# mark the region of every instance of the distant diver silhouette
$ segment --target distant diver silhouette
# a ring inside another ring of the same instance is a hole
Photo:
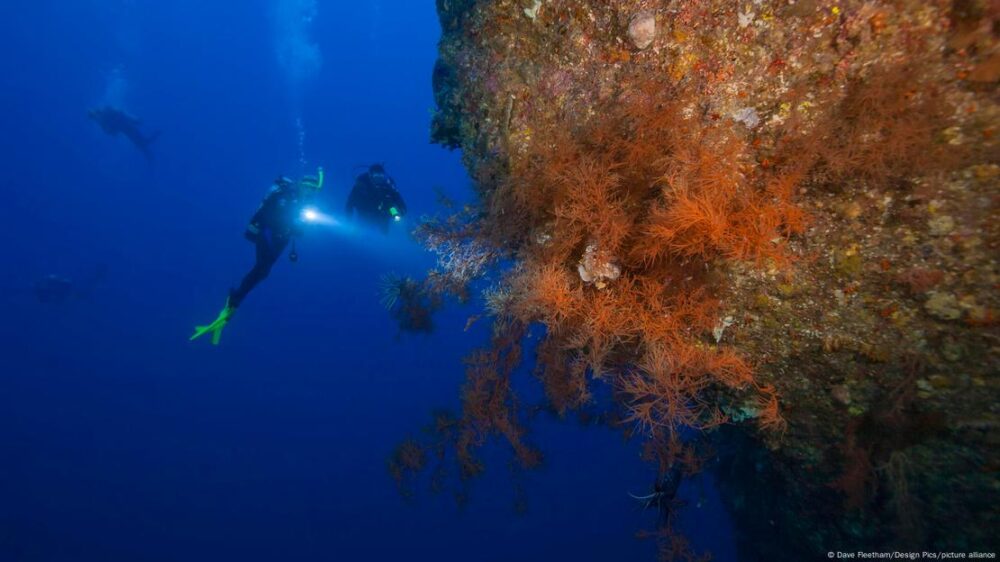
[[[676,499],[677,493],[684,478],[682,465],[676,462],[663,474],[658,478],[654,484],[652,492],[643,496],[639,496],[629,493],[630,497],[639,502],[643,509],[656,509],[663,521],[668,521],[678,506],[683,505],[681,501]]]
[[[102,264],[96,267],[95,273],[78,285],[69,278],[54,274],[47,275],[34,283],[32,291],[39,303],[48,304],[64,304],[71,301],[88,298],[107,275],[107,266]]]
[[[72,299],[75,293],[75,289],[72,281],[68,278],[53,274],[50,274],[35,282],[33,289],[35,296],[40,303],[46,303],[61,304],[67,302]]]
[[[380,164],[372,164],[366,172],[358,176],[348,198],[345,211],[347,217],[351,217],[356,212],[360,219],[377,228],[384,233],[388,231],[390,223],[401,221],[407,211],[405,203],[396,188],[394,180],[386,174],[384,166]]]
[[[120,134],[124,135],[145,157],[149,161],[153,161],[153,154],[150,148],[151,144],[159,137],[160,133],[155,132],[148,136],[144,135],[139,128],[140,122],[136,117],[132,116],[120,109],[109,106],[88,110],[89,117],[99,124],[103,131],[107,134],[113,136]]]
[[[297,261],[293,238],[301,234],[303,224],[316,220],[318,212],[307,206],[313,195],[321,189],[324,181],[323,169],[319,168],[316,176],[306,176],[297,183],[286,177],[278,178],[250,220],[244,235],[256,248],[256,257],[254,266],[244,277],[237,288],[231,289],[224,308],[213,322],[207,325],[197,326],[190,341],[210,333],[213,346],[218,344],[223,330],[239,306],[252,289],[267,277],[270,271],[291,241],[293,248],[289,258],[293,261]]]

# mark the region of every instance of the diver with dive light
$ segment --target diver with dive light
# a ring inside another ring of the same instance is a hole
[[[356,210],[360,219],[374,226],[384,233],[388,232],[390,222],[400,222],[407,211],[405,203],[396,188],[394,180],[385,173],[384,165],[375,163],[371,165],[368,171],[358,177],[347,200],[346,209],[346,216],[351,218]]]
[[[218,345],[222,331],[250,291],[268,276],[273,266],[291,242],[292,248],[288,258],[294,263],[298,258],[294,243],[295,237],[302,234],[304,224],[317,221],[321,216],[319,212],[308,204],[312,198],[323,186],[324,178],[323,168],[319,168],[315,176],[306,176],[297,182],[285,177],[278,178],[250,220],[244,235],[256,248],[255,266],[244,276],[238,288],[231,289],[225,306],[216,319],[209,325],[197,326],[191,340],[210,333],[212,344]]]

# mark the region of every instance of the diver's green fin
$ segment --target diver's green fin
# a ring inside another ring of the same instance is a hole
[[[192,341],[208,333],[212,333],[211,341],[213,345],[218,345],[221,338],[222,332],[235,311],[235,308],[231,307],[228,302],[225,307],[211,324],[203,326],[196,326],[194,334],[190,337],[189,341]]]

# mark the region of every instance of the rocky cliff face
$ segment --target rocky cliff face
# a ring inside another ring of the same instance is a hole
[[[438,109],[431,132],[435,142],[461,149],[483,205],[429,236],[436,249],[475,246],[477,260],[507,259],[514,265],[489,297],[499,340],[509,346],[513,327],[540,321],[546,329],[537,371],[553,408],[562,413],[587,404],[591,384],[612,384],[622,424],[650,439],[655,458],[671,465],[683,456],[677,428],[691,426],[705,430],[720,451],[717,465],[749,559],[776,559],[855,548],[996,549],[999,505],[1000,270],[997,82],[1000,77],[1000,5],[982,0],[844,1],[731,0],[437,0],[444,34],[434,80]],[[505,370],[478,371],[466,390],[463,428],[472,436],[501,433],[519,447],[521,434],[504,380]],[[436,288],[451,274],[450,289],[470,277],[451,258],[434,278]],[[785,540],[768,539],[779,528]]]

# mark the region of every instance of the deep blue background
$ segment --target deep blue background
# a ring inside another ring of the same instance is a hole
[[[218,347],[186,340],[194,323],[211,320],[251,261],[253,248],[240,237],[246,221],[275,175],[298,173],[296,114],[306,127],[305,157],[328,170],[324,207],[340,209],[357,165],[383,160],[408,199],[412,216],[435,213],[435,186],[460,199],[472,193],[458,155],[428,144],[432,71],[439,31],[433,1],[322,2],[309,34],[324,55],[321,72],[294,87],[276,57],[275,7],[288,0],[34,0],[0,8],[0,226],[5,240],[0,285],[0,561],[439,560],[651,560],[654,546],[633,536],[655,520],[625,494],[648,491],[655,473],[638,458],[638,446],[611,430],[542,420],[532,437],[546,452],[545,467],[525,477],[530,511],[515,517],[510,477],[501,454],[473,489],[467,509],[423,491],[413,505],[401,501],[384,467],[394,444],[426,423],[433,407],[456,407],[464,354],[487,340],[486,323],[462,332],[471,308],[448,310],[432,336],[401,336],[378,302],[378,278],[389,270],[417,275],[433,261],[400,231],[385,239],[334,229],[315,230],[300,245],[301,263],[279,262],[270,278],[249,297]],[[116,67],[127,82],[123,105],[162,133],[151,168],[124,139],[105,136],[86,116],[86,109],[101,102]],[[109,265],[109,279],[89,298],[61,306],[42,306],[24,290],[47,272],[85,278],[99,262]],[[728,527],[709,489],[704,508],[688,510],[684,524],[722,560],[733,558]],[[695,484],[684,492],[696,500]]]

